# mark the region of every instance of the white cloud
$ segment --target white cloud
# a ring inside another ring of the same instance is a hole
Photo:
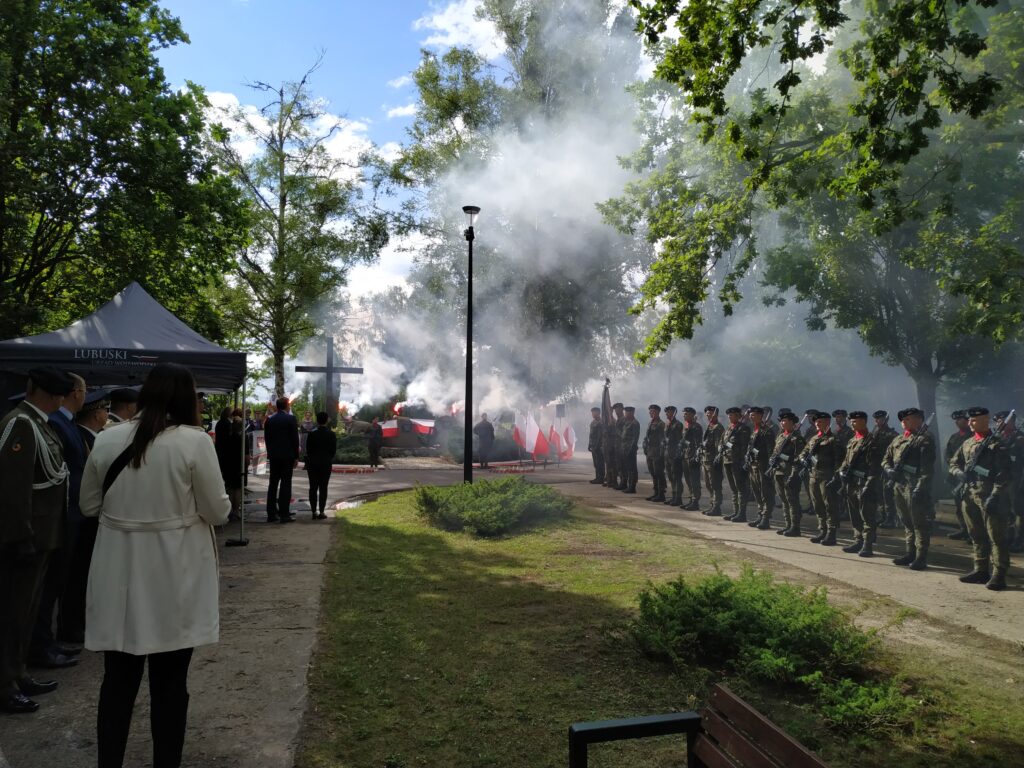
[[[381,253],[379,258],[374,264],[357,266],[351,269],[348,275],[348,289],[352,295],[356,297],[368,294],[381,293],[393,287],[400,287],[408,293],[410,288],[406,280],[418,251],[424,249],[428,239],[422,234],[415,233],[408,236],[393,240]]]
[[[405,105],[388,109],[386,115],[388,120],[398,117],[407,117],[415,115],[417,108],[416,103],[410,103]]]
[[[433,32],[423,41],[423,45],[445,48],[460,46],[470,48],[488,60],[496,59],[505,51],[505,45],[495,25],[489,20],[477,18],[476,11],[480,0],[453,0],[441,9],[435,6],[431,12],[415,21],[413,27],[417,30],[425,30]]]
[[[387,82],[387,86],[394,89],[400,89],[413,82],[411,75],[403,75]]]
[[[390,141],[392,142],[387,142],[378,148],[378,152],[383,159],[387,162],[393,162],[398,159],[402,151],[402,146],[398,142]]]

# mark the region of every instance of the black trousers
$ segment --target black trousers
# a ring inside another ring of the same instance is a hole
[[[489,442],[480,441],[478,449],[478,456],[481,467],[488,467],[489,463],[489,459],[493,448],[493,442],[487,441]]]
[[[595,471],[595,479],[600,482],[603,482],[605,478],[605,466],[603,449],[599,447],[591,451],[593,463]]]
[[[326,506],[328,485],[332,472],[330,466],[324,467],[307,467],[307,473],[309,484],[309,501],[311,509],[314,514],[318,511],[323,513]]]
[[[288,516],[292,491],[292,481],[294,465],[294,461],[290,459],[278,459],[270,458],[269,463],[270,470],[267,503],[267,509],[268,521],[279,516],[283,517]]]
[[[142,656],[113,651],[104,652],[104,675],[101,687],[97,715],[98,768],[122,768],[134,705],[147,659],[149,663],[149,682],[151,702],[151,731],[153,742],[153,768],[176,768],[180,766],[184,740],[188,706],[187,675],[193,649],[187,648],[179,650]]]
[[[80,520],[70,520],[65,523],[63,540],[60,548],[51,552],[40,596],[29,648],[29,658],[38,658],[51,650],[55,640],[53,628],[55,610],[64,592],[68,577],[70,566],[77,543]]]
[[[26,675],[26,660],[50,556],[49,552],[39,553],[23,559],[17,558],[14,545],[2,545],[0,549],[0,696],[16,692],[17,681]]]
[[[64,592],[61,598],[57,627],[57,639],[64,642],[79,643],[84,641],[87,580],[99,524],[97,518],[86,518],[80,524],[66,580]]]

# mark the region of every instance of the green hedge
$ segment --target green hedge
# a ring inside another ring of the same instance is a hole
[[[485,481],[448,487],[417,486],[415,496],[417,512],[431,524],[449,531],[464,531],[483,537],[498,536],[538,522],[565,517],[573,503],[546,485],[528,483],[520,475],[492,481]]]

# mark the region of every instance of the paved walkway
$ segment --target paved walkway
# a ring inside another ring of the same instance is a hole
[[[190,678],[191,700],[185,767],[290,768],[306,702],[306,673],[316,637],[325,560],[333,527],[330,521],[312,522],[307,502],[296,502],[297,524],[265,524],[266,477],[250,478],[253,503],[249,505],[246,547],[221,547],[221,643],[197,650]],[[901,538],[884,531],[876,559],[864,559],[810,543],[808,539],[792,539],[649,502],[590,484],[590,458],[585,455],[568,464],[525,474],[530,481],[549,483],[600,508],[610,508],[679,525],[708,537],[847,584],[870,593],[885,595],[932,616],[1006,640],[1024,641],[1024,575],[1018,566],[1011,571],[1011,590],[996,594],[979,587],[960,584],[955,577],[970,567],[970,549],[962,543],[936,537],[932,567],[920,574],[892,565],[889,558],[902,551]],[[95,765],[94,723],[102,657],[86,652],[75,669],[37,675],[61,681],[61,689],[40,699],[41,710],[32,716],[0,716],[0,766],[18,768],[84,768]],[[426,469],[419,463],[391,460],[388,469],[371,474],[333,475],[330,487],[331,506],[347,499],[424,484],[454,484],[462,481],[461,466],[439,465]],[[136,710],[126,766],[149,766],[148,697],[144,683]],[[304,473],[297,473],[293,496],[300,500],[307,494]],[[219,533],[220,542],[239,536],[237,524]],[[499,477],[496,473],[480,472],[478,478]]]

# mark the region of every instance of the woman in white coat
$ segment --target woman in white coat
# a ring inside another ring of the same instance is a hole
[[[200,425],[194,379],[186,367],[163,363],[152,370],[139,394],[139,413],[133,420],[112,427],[99,434],[84,471],[80,499],[83,515],[99,517],[99,529],[88,579],[85,647],[104,652],[104,676],[100,693],[97,721],[99,768],[118,768],[122,766],[134,704],[147,658],[149,667],[154,768],[177,768],[181,761],[188,703],[187,672],[194,647],[217,642],[219,634],[218,559],[213,526],[225,523],[230,509],[213,443]]]

